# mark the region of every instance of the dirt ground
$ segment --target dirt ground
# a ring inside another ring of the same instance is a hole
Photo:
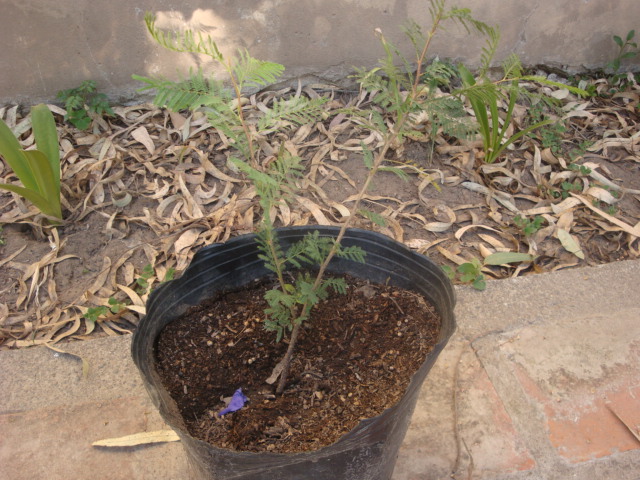
[[[131,332],[144,312],[145,298],[157,283],[180,274],[200,247],[254,231],[260,215],[254,190],[228,161],[230,149],[226,139],[208,126],[205,115],[169,112],[147,104],[114,107],[115,117],[97,118],[88,132],[79,131],[62,122],[63,110],[53,105],[61,141],[64,224],[47,228],[35,208],[13,194],[0,190],[0,348],[15,348]],[[387,156],[389,164],[405,171],[406,181],[389,172],[381,172],[366,199],[366,208],[384,216],[384,228],[360,218],[353,226],[378,230],[451,267],[499,251],[529,252],[537,258],[526,264],[484,268],[485,276],[496,278],[637,258],[640,254],[640,150],[638,123],[639,86],[630,84],[623,92],[582,99],[567,95],[561,98],[565,131],[539,131],[515,145],[495,164],[484,164],[481,143],[442,136],[413,138]],[[265,156],[283,139],[288,150],[302,158],[306,169],[299,197],[277,208],[277,225],[339,224],[364,177],[361,142],[371,148],[378,146],[379,137],[345,117],[331,112],[348,105],[366,105],[369,99],[358,93],[321,92],[330,97],[324,122],[287,128],[259,143]],[[11,105],[0,109],[0,117],[20,135],[25,149],[33,145],[28,110]],[[247,115],[258,115],[257,102],[268,105],[276,93],[267,92],[248,98]],[[514,117],[514,129],[527,125],[527,107],[517,106]],[[537,231],[526,231],[515,218],[540,219]],[[0,161],[0,179],[15,183],[16,179],[6,164]],[[602,92],[609,91],[605,81],[592,80]],[[310,87],[304,88],[309,95],[319,95]]]

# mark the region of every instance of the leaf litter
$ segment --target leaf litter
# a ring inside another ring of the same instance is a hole
[[[0,256],[0,348],[18,348],[102,335],[121,335],[134,330],[150,292],[166,279],[183,271],[200,248],[255,230],[259,216],[256,192],[229,160],[232,150],[229,139],[211,127],[201,112],[171,112],[146,104],[114,107],[115,117],[95,120],[90,131],[80,131],[62,122],[63,108],[49,106],[57,117],[62,155],[61,171],[65,223],[58,228],[43,227],[42,218],[31,205],[9,192],[0,193],[0,223],[3,227]],[[608,97],[577,98],[566,91],[551,92],[561,103],[566,130],[555,145],[548,145],[538,131],[508,149],[500,162],[484,164],[481,142],[415,134],[388,155],[388,164],[404,172],[408,181],[383,171],[365,200],[367,214],[354,225],[382,232],[443,264],[460,264],[498,252],[528,254],[531,261],[516,265],[483,266],[483,272],[494,279],[640,257],[640,132],[638,116],[640,87],[632,82],[626,89]],[[365,92],[332,91],[324,86],[261,92],[243,100],[246,117],[257,121],[276,102],[293,95],[326,96],[324,121],[300,126],[288,125],[259,139],[260,155],[267,163],[282,141],[289,152],[304,159],[307,169],[300,196],[280,203],[274,216],[280,226],[339,223],[349,213],[348,206],[367,171],[362,159],[362,145],[374,150],[381,137],[342,113],[342,109],[368,107],[372,97]],[[30,118],[17,106],[0,107],[0,116],[18,135],[23,148],[33,147]],[[516,215],[526,218],[543,217],[542,227],[527,236],[512,221]],[[11,170],[0,161],[0,177],[4,183],[16,182]],[[518,128],[526,124],[526,108],[519,106],[513,121]],[[428,119],[418,115],[414,120],[426,133]],[[604,93],[609,87],[604,79],[594,83]],[[151,272],[139,286],[145,267]]]

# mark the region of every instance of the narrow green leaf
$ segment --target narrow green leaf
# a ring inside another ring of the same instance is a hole
[[[39,209],[43,213],[52,217],[61,218],[61,213],[57,210],[55,205],[52,205],[50,201],[35,191],[16,185],[0,183],[0,189],[11,191],[21,196],[29,201]]]
[[[490,255],[485,258],[484,263],[486,265],[491,265],[495,266],[500,265],[511,263],[516,263],[533,261],[536,257],[530,254],[514,252],[498,252]]]
[[[476,83],[475,79],[473,75],[463,64],[459,64],[458,67],[458,71],[459,69],[461,79],[466,86],[472,86],[476,84]]]
[[[576,87],[558,82],[550,80],[544,77],[533,75],[526,75],[521,77],[521,80],[530,81],[541,83],[545,85],[552,86],[562,89],[567,89],[572,93],[584,97],[588,97],[588,92],[581,88]]]
[[[60,156],[57,129],[53,115],[47,106],[43,104],[35,105],[31,110],[31,115],[32,123],[37,149],[43,153],[49,162],[53,178],[53,185],[59,195],[60,188]]]
[[[46,199],[47,205],[47,213],[38,205],[37,205],[43,212],[58,218],[62,218],[61,212],[60,201],[59,182],[56,186],[54,175],[47,157],[41,152],[37,150],[23,151],[36,181],[36,192]]]
[[[393,173],[397,176],[403,180],[407,181],[409,178],[408,174],[403,170],[399,168],[390,166],[384,166],[379,168],[379,171],[385,171]]]
[[[37,186],[34,176],[30,169],[20,144],[11,130],[4,121],[0,119],[0,154],[5,160],[24,186],[26,189],[36,190]]]

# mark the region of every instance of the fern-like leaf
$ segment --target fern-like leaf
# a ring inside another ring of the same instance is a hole
[[[156,27],[156,18],[153,14],[149,12],[145,14],[145,22],[149,32],[156,42],[165,48],[172,51],[202,54],[208,55],[218,62],[224,62],[224,58],[217,46],[210,36],[203,37],[201,33],[196,34],[189,30],[182,32],[165,32]]]
[[[224,110],[224,108],[232,98],[229,90],[223,87],[222,83],[214,80],[205,78],[201,70],[196,73],[192,73],[188,78],[175,82],[161,78],[157,79],[133,75],[134,79],[147,84],[139,90],[156,90],[155,105],[167,108],[173,111],[188,109],[193,111],[203,106],[216,109],[217,111]]]
[[[258,130],[264,134],[268,133],[282,126],[282,122],[289,122],[298,125],[302,125],[312,123],[319,119],[323,111],[323,107],[327,100],[326,98],[322,97],[314,99],[309,99],[305,97],[293,97],[288,99],[284,99],[274,100],[271,108],[258,120]]]
[[[360,263],[365,263],[366,252],[360,247],[356,245],[347,247],[343,245],[340,245],[336,253],[336,256]]]
[[[233,69],[237,82],[241,89],[244,87],[259,87],[274,83],[277,79],[284,71],[284,66],[280,64],[266,61],[259,60],[250,56],[247,50],[239,49]]]
[[[386,226],[386,221],[383,216],[375,212],[364,209],[363,209],[359,211],[360,214],[375,224],[382,227]]]
[[[347,284],[343,278],[328,278],[323,281],[324,290],[326,292],[328,288],[333,289],[336,293],[345,295],[347,292]]]
[[[383,166],[379,168],[379,171],[384,171],[393,173],[400,178],[406,182],[409,178],[408,174],[403,170],[399,168],[390,166]]]
[[[469,118],[460,99],[452,96],[444,96],[433,99],[426,110],[432,123],[432,134],[434,134],[441,128],[444,133],[450,136],[463,139],[468,137],[477,131],[477,127]]]

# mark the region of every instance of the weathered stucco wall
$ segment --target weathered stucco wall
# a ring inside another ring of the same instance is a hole
[[[424,0],[132,0],[0,0],[0,42],[5,47],[0,58],[0,103],[51,101],[58,90],[77,86],[84,79],[96,79],[100,90],[116,98],[133,96],[139,85],[131,79],[131,74],[177,76],[176,72],[200,65],[210,69],[204,58],[169,52],[154,44],[144,28],[143,15],[148,10],[158,13],[158,25],[201,29],[211,35],[225,51],[246,46],[255,57],[285,63],[288,76],[313,75],[329,80],[343,78],[356,66],[371,66],[382,53],[372,30],[379,26],[389,39],[408,46],[401,33],[401,27],[410,17],[424,25],[428,20],[428,2]],[[602,67],[616,54],[616,48],[611,38],[613,34],[626,35],[640,17],[640,1],[631,0],[452,0],[448,4],[471,8],[474,17],[501,28],[502,36],[497,61],[511,52],[519,54],[525,65],[545,64],[570,70],[582,70]],[[440,35],[430,53],[476,65],[482,43],[453,27]],[[638,67],[640,61],[637,57],[629,67]]]

